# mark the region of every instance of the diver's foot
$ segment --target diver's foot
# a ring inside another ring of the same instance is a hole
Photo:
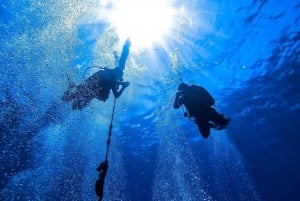
[[[231,119],[229,118],[224,118],[226,119],[226,123],[224,125],[220,124],[215,124],[210,122],[209,124],[211,126],[209,127],[215,130],[222,130],[227,128],[227,126],[229,123]]]
[[[227,128],[227,126],[221,125],[214,125],[214,128],[212,129],[218,130],[222,130]]]
[[[226,126],[230,123],[231,119],[231,118],[228,117],[224,119],[226,119]]]
[[[209,128],[215,128],[216,124],[209,122],[208,125],[209,123]]]

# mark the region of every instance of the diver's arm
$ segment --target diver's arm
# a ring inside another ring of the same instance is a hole
[[[176,95],[176,97],[173,105],[174,109],[178,109],[183,103],[183,94],[179,92],[177,92]]]
[[[117,98],[123,93],[124,89],[128,87],[130,83],[128,82],[119,82],[118,84],[114,85],[114,87],[112,89],[113,93],[116,99]],[[122,87],[118,92],[118,89],[117,89],[120,84]]]

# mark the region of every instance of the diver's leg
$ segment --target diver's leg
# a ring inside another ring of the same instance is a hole
[[[65,92],[62,97],[62,101],[67,102],[71,101],[75,96],[75,94],[74,90],[76,86],[75,84],[71,82],[68,87],[68,88]]]
[[[94,97],[94,95],[91,90],[90,90],[86,84],[81,84],[76,87],[76,93],[74,93],[74,96],[72,100],[73,100],[72,109],[75,110],[79,109],[80,110],[84,108]]]
[[[210,131],[211,125],[209,122],[204,119],[198,118],[197,119],[196,117],[195,122],[197,125],[201,135],[205,138],[206,138],[210,135]]]
[[[230,120],[230,118],[225,118],[223,114],[218,113],[215,109],[216,108],[210,108],[208,114],[210,122],[211,121],[218,125],[227,126]]]
[[[75,98],[72,105],[72,109],[74,110],[78,110],[78,109],[80,110],[84,108],[92,99],[93,98],[81,96],[80,97],[76,97],[76,100]]]

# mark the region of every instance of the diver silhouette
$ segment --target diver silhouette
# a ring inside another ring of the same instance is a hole
[[[118,98],[123,92],[125,88],[129,86],[129,82],[124,82],[122,76],[123,78],[123,73],[125,66],[126,60],[129,54],[129,49],[131,45],[130,39],[127,39],[124,44],[122,51],[121,56],[118,62],[118,66],[113,69],[109,69],[107,68],[101,69],[92,75],[82,83],[76,86],[74,83],[70,83],[68,88],[65,92],[62,98],[63,102],[68,102],[72,101],[72,109],[75,110],[79,109],[80,110],[84,108],[93,98],[97,98],[98,100],[105,101],[108,99],[111,89],[115,98]],[[118,88],[122,85],[121,89]]]
[[[203,137],[206,138],[210,135],[210,129],[213,128],[217,130],[221,130],[226,128],[231,118],[225,118],[223,114],[219,114],[213,106],[215,104],[215,100],[208,91],[204,88],[200,86],[192,85],[191,86],[185,83],[180,83],[175,99],[173,106],[176,110],[183,104],[186,108],[187,111],[184,114],[185,117],[193,117],[194,121],[197,125],[200,132]]]
[[[99,197],[99,201],[101,201],[103,198],[103,190],[104,186],[105,178],[108,168],[108,161],[106,160],[100,164],[97,168],[98,169],[96,169],[99,173],[98,177],[99,176],[98,180],[95,183],[95,191],[98,197]]]

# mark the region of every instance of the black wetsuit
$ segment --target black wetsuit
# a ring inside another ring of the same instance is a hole
[[[200,132],[203,137],[206,138],[210,135],[210,129],[215,125],[227,126],[229,120],[225,118],[223,114],[219,114],[212,106],[214,105],[215,101],[208,91],[204,88],[200,86],[192,85],[186,88],[181,92],[177,92],[174,104],[174,109],[178,109],[183,103],[186,108],[190,117],[195,117],[194,121],[197,125]]]

